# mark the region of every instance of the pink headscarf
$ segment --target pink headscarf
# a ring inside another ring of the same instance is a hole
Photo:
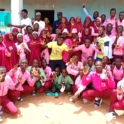
[[[66,17],[62,17],[65,19],[65,23],[63,23],[65,24],[61,23],[58,28],[62,30],[62,32],[65,28],[69,30],[67,31],[70,31],[70,24],[67,19]],[[63,29],[64,24],[65,26]]]
[[[76,21],[76,28],[78,31],[79,33],[80,29],[83,29],[83,26],[82,21],[78,22]],[[78,17],[81,21],[81,17],[79,16],[75,18],[77,19],[76,20],[78,19]]]
[[[16,44],[17,40],[17,36],[13,35],[13,31],[14,32],[20,33],[19,32],[17,28],[13,28],[12,31],[13,39]]]

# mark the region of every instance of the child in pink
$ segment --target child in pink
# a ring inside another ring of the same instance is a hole
[[[111,71],[111,68],[109,64],[108,66],[109,60],[110,59],[106,56],[104,56],[102,60],[103,68],[104,69],[109,70],[107,71]]]
[[[49,90],[52,86],[52,79],[50,78],[52,71],[50,67],[46,65],[48,64],[47,63],[45,59],[42,59],[41,63],[43,71],[45,72],[46,77],[46,81],[44,85],[45,86],[42,86],[39,90],[39,92],[49,91]]]
[[[17,41],[19,42],[15,43],[15,45],[17,49],[17,53],[19,57],[19,63],[22,59],[26,59],[26,54],[30,54],[30,51],[26,43],[23,42],[23,34],[19,33],[17,36]]]
[[[18,113],[18,110],[14,104],[8,97],[7,95],[9,90],[12,90],[15,98],[13,99],[17,99],[19,95],[19,93],[15,91],[15,88],[19,86],[19,82],[18,81],[17,85],[15,85],[11,78],[9,77],[11,76],[6,75],[6,71],[5,67],[2,67],[1,65],[0,70],[0,89],[1,87],[0,94],[1,104],[4,112],[9,113],[15,115]]]
[[[112,65],[112,70],[111,68],[112,72],[112,73],[114,77],[114,81],[115,79],[116,84],[121,80],[123,79],[124,74],[124,70],[122,65],[120,64],[122,63],[121,59],[117,58],[116,58],[114,62],[114,65]]]
[[[69,74],[73,76],[74,77],[79,73],[79,69],[81,65],[82,67],[83,63],[78,61],[78,57],[79,56],[75,55],[72,57],[74,58],[74,62],[70,63],[67,63],[67,68],[66,69],[68,73]]]
[[[101,61],[98,61],[95,63],[96,69],[97,70],[90,72],[91,73],[87,76],[83,76],[82,82],[84,86],[87,86],[91,81],[93,84],[94,88],[92,89],[87,90],[83,92],[82,96],[85,100],[86,99],[90,101],[93,101],[95,99],[95,101],[94,106],[96,107],[100,106],[100,105],[102,101],[101,101],[102,99],[100,98],[110,98],[111,100],[110,96],[112,92],[115,87],[115,83],[112,75],[110,72],[103,69],[103,66]],[[96,100],[95,98],[96,96],[97,98]]]
[[[21,82],[18,88],[15,89],[20,93],[20,95],[28,94],[29,93],[33,93],[31,92],[35,91],[35,89],[34,85],[36,81],[36,78],[35,73],[33,79],[31,79],[31,75],[30,74],[26,69],[28,62],[26,59],[22,59],[20,63],[20,67],[18,69],[16,66],[8,73],[11,77],[13,81],[14,83],[15,81],[15,85],[17,83],[19,78],[20,78]],[[17,100],[19,101],[23,101],[24,100],[20,97],[19,96]],[[28,84],[26,84],[27,81]]]
[[[82,62],[81,60],[82,64],[85,60],[88,60],[86,59],[90,56],[94,56],[93,55],[95,51],[98,53],[102,53],[102,52],[95,48],[95,46],[91,44],[91,43],[90,39],[85,39],[85,43],[83,45],[79,45],[79,46],[74,48],[73,51],[81,51],[82,52],[81,56],[82,58]]]

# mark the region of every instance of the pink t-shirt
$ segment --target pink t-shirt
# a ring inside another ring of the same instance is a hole
[[[123,49],[124,43],[124,37],[122,36],[120,36],[117,41],[117,45],[120,45],[120,48],[114,48],[113,50],[113,54],[116,55],[122,56],[124,53],[124,47]],[[113,40],[114,38],[113,42],[113,44],[116,38],[116,36],[114,36]]]
[[[81,54],[82,60],[81,59],[82,63],[86,60],[88,60],[86,59],[90,56],[93,56],[93,54],[96,50],[97,53],[103,53],[101,52],[97,49],[96,49],[94,45],[91,44],[89,48],[85,48],[87,47],[83,44],[84,45],[79,45],[79,46],[74,48],[73,51],[80,51],[78,50],[82,51],[82,56]]]
[[[122,25],[123,27],[124,28],[124,18],[121,23],[120,21],[119,18],[117,24],[119,25],[117,26]],[[123,31],[123,37],[124,35],[124,30]]]
[[[76,76],[79,72],[80,65],[81,66],[84,64],[82,62],[78,62],[78,64],[76,65],[73,63],[69,65],[68,64],[66,69],[69,75],[70,74]]]
[[[29,34],[27,34],[23,36],[23,41],[26,43],[28,43],[30,40],[29,36],[27,35]]]
[[[122,65],[120,69],[117,69],[116,65],[113,70],[113,74],[114,78],[115,79],[119,81],[122,80],[124,73],[124,69],[123,71]]]
[[[50,76],[51,76],[52,71],[50,67],[48,66],[44,69],[42,68],[46,76],[46,81],[47,81],[51,80]]]
[[[19,61],[23,60],[21,59],[26,59],[26,54],[24,50],[24,48],[22,48],[22,45],[24,45],[27,50],[30,51],[30,50],[25,42],[20,43],[22,44],[15,43],[15,45],[17,49],[18,53],[20,51],[21,52],[20,55],[20,60]]]
[[[95,71],[89,72],[91,73],[87,76],[84,76],[82,80],[83,85],[86,86],[91,82],[92,82],[94,86],[94,90],[95,89],[99,91],[103,91],[109,89],[114,89],[115,87],[115,83],[112,75],[110,71],[109,73],[110,77],[109,79],[102,79],[102,76],[105,72],[104,68],[101,74],[99,74]]]
[[[9,89],[14,90],[15,89],[15,85],[13,81],[10,77],[11,76],[6,75],[5,79],[3,83],[1,81],[0,84],[0,96],[4,96],[7,95]]]
[[[36,77],[33,77],[33,79],[31,79],[31,75],[30,74],[26,69],[24,73],[22,73],[20,66],[17,71],[18,72],[13,73],[11,69],[10,73],[9,71],[8,74],[12,79],[15,84],[19,83],[18,82],[18,76],[21,76],[22,78],[22,80],[20,84],[16,89],[16,90],[20,91],[24,90],[23,89],[22,85],[25,83],[26,80],[27,82],[31,87],[34,86],[35,83],[37,79]]]
[[[107,24],[111,23],[113,25],[112,34],[115,35],[116,33],[116,31],[115,20],[115,16],[114,18],[108,18],[106,22],[106,27],[107,25]]]

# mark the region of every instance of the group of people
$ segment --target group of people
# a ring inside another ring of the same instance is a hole
[[[23,18],[21,21],[21,25],[8,24],[8,26],[13,27],[11,32],[4,35],[0,34],[0,101],[0,114],[6,112],[15,115],[18,113],[18,109],[16,107],[14,103],[16,100],[23,101],[23,95],[32,93],[32,96],[36,96],[37,93],[41,93],[45,92],[47,96],[59,97],[59,93],[64,92],[68,94],[74,94],[70,99],[71,102],[75,103],[78,97],[82,97],[84,103],[87,103],[89,101],[94,102],[94,107],[98,107],[102,104],[102,99],[106,98],[111,100],[110,101],[109,111],[106,115],[109,122],[117,116],[114,110],[124,110],[124,99],[123,95],[124,91],[124,65],[123,61],[124,49],[124,11],[119,12],[119,18],[116,18],[116,9],[112,8],[110,11],[110,18],[106,19],[105,13],[100,16],[98,11],[94,11],[93,17],[89,15],[86,9],[86,1],[83,4],[83,10],[86,15],[86,17],[83,24],[80,17],[71,17],[69,21],[63,15],[61,11],[57,13],[58,21],[57,19],[51,27],[49,24],[49,20],[47,17],[42,21],[40,12],[36,12],[36,20],[31,20],[28,16],[28,12],[25,8],[21,12]],[[2,121],[1,117],[0,121]]]

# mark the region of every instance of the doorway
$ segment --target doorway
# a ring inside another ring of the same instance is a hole
[[[40,12],[42,16],[41,15],[41,20],[44,20],[45,16],[46,17],[49,19],[51,27],[53,25],[54,19],[54,10],[35,10],[35,15],[36,13],[36,12]]]

